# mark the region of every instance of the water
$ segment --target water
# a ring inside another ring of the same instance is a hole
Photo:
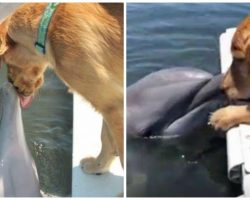
[[[250,4],[221,4],[217,3],[213,4],[135,4],[127,3],[127,85],[130,85],[142,77],[152,72],[167,68],[183,66],[189,66],[203,69],[217,75],[220,71],[219,48],[219,36],[227,28],[236,26],[245,16],[249,14]],[[140,139],[128,141],[127,150],[127,192],[128,196],[196,196],[211,197],[236,196],[240,194],[240,185],[236,185],[229,182],[227,178],[227,169],[226,146],[225,139],[211,129],[205,127],[200,130],[195,130],[193,135],[174,145],[168,145],[161,141]]]
[[[44,85],[40,91],[32,105],[28,110],[23,112],[24,129],[26,134],[26,138],[36,163],[42,190],[50,195],[61,196],[71,196],[71,181],[72,159],[72,136],[73,112],[72,114],[73,103],[72,94],[67,93],[67,89],[52,71],[47,71]]]

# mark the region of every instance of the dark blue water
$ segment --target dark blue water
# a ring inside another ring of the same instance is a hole
[[[236,26],[250,11],[250,4],[173,4],[127,4],[127,84],[130,84],[149,73],[158,70],[175,66],[190,66],[204,69],[215,74],[220,71],[219,50],[219,43],[218,39],[220,35],[227,28]]]
[[[234,27],[250,12],[250,4],[148,4],[135,4],[127,3],[127,85],[130,85],[142,77],[152,72],[165,68],[189,66],[203,69],[217,75],[220,71],[219,48],[219,36],[227,28]],[[227,178],[227,167],[226,146],[225,139],[208,127],[205,127],[200,130],[195,130],[192,136],[174,145],[167,145],[162,142],[149,140],[140,139],[128,140],[127,151],[127,192],[128,196],[168,196],[195,197],[199,196],[208,197],[238,196],[241,192],[240,185],[236,185],[229,182]]]

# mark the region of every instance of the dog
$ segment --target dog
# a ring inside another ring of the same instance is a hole
[[[81,161],[81,166],[85,172],[96,174],[103,173],[107,171],[115,155],[119,155],[123,167],[123,94],[124,90],[123,81],[123,4],[113,3],[114,4],[82,3],[62,3],[58,5],[52,17],[47,31],[46,52],[44,55],[37,51],[34,45],[36,41],[40,21],[47,5],[46,3],[28,3],[20,6],[0,24],[0,58],[8,67],[8,78],[15,88],[20,97],[21,105],[24,107],[30,104],[32,98],[43,84],[44,80],[44,73],[48,66],[52,68],[61,80],[68,86],[70,90],[79,94],[91,103],[96,110],[101,113],[103,117],[102,140],[102,149],[100,155],[96,158],[86,158]]]
[[[247,16],[238,26],[233,38],[231,46],[231,51],[233,58],[232,64],[229,69],[224,76],[224,78],[221,84],[221,88],[232,102],[238,100],[245,100],[250,98],[250,16]],[[219,109],[212,114],[210,120],[210,124],[216,129],[220,129],[225,131],[229,129],[242,123],[250,124],[250,109],[249,105],[229,105],[229,106]]]

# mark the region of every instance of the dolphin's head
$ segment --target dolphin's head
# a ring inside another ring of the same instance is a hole
[[[12,109],[14,105],[16,105],[15,106],[19,104],[19,99],[17,94],[14,88],[11,83],[7,82],[6,81],[0,89],[0,108],[2,112],[4,108],[5,109]]]

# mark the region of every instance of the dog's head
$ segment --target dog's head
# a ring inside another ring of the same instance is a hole
[[[8,81],[12,83],[16,90],[20,95],[26,96],[30,96],[32,95],[40,88],[44,81],[43,73],[39,67],[34,66],[25,68],[17,67],[12,65],[8,65]]]
[[[1,63],[7,64],[8,68],[8,79],[13,85],[20,96],[33,96],[40,87],[42,86],[44,78],[44,67],[40,65],[39,60],[30,51],[20,44],[14,41],[8,34],[8,28],[9,20],[8,18],[0,24],[0,58],[2,61]]]
[[[250,98],[250,16],[249,16],[243,20],[238,27],[232,41],[231,50],[233,58],[232,64],[227,72],[224,77],[224,79],[221,85],[221,89],[225,91],[227,95],[230,99],[245,99]]]

